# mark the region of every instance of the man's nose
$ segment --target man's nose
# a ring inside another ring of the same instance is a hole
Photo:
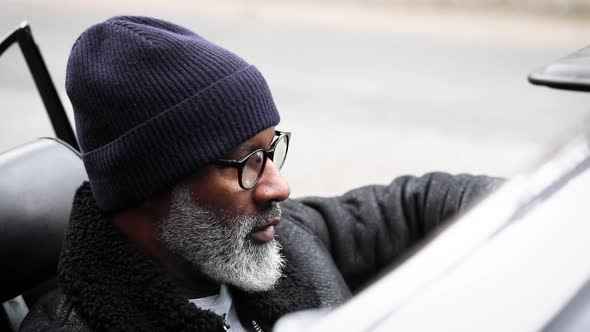
[[[264,203],[272,201],[282,201],[288,198],[290,194],[290,187],[287,181],[273,162],[268,158],[263,173],[258,183],[254,188],[254,196],[257,203]]]

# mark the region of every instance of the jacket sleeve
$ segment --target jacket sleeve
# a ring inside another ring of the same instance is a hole
[[[349,286],[353,291],[377,274],[381,269],[394,261],[411,246],[421,239],[442,222],[462,209],[483,193],[491,191],[500,181],[496,179],[484,176],[459,175],[455,176],[443,173],[431,173],[421,177],[405,176],[397,178],[389,185],[384,186],[376,185],[368,186],[353,190],[341,196],[330,198],[311,197],[299,199],[290,206],[296,210],[296,221],[320,238],[330,252],[338,268]]]

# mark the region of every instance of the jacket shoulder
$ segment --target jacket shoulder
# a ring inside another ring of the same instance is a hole
[[[353,291],[357,290],[370,279],[379,274],[381,270],[399,259],[403,254],[446,220],[469,207],[476,200],[497,187],[503,180],[484,176],[477,176],[462,174],[458,175],[436,172],[418,176],[400,176],[388,185],[370,185],[355,189],[337,197],[304,197],[283,202],[285,220],[297,228],[310,234],[311,239],[319,239],[330,254],[342,276]],[[296,241],[303,236],[297,233]]]
[[[20,332],[39,331],[69,331],[82,332],[91,331],[75,309],[73,304],[68,297],[58,290],[56,290],[42,297],[31,309],[23,321],[19,330]]]

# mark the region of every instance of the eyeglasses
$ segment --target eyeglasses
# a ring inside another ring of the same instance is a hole
[[[284,164],[287,155],[291,133],[287,132],[275,131],[275,136],[279,136],[271,143],[270,149],[257,149],[239,160],[226,160],[220,159],[213,162],[214,163],[221,166],[234,167],[238,169],[238,179],[240,187],[246,190],[252,189],[258,182],[262,176],[268,157],[272,160],[276,167],[280,170]]]

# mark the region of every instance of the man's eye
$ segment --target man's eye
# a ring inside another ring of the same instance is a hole
[[[258,163],[259,164],[263,162],[263,158],[262,153],[258,153],[254,156],[256,163]]]
[[[263,152],[259,151],[248,158],[246,163],[246,167],[251,169],[256,170],[260,168],[264,160]]]

